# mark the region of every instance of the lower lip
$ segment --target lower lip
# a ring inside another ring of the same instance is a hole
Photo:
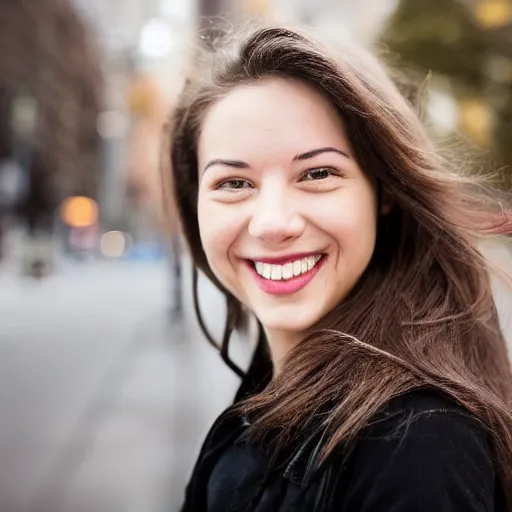
[[[259,287],[266,293],[274,295],[290,295],[296,293],[307,285],[316,275],[327,258],[323,256],[314,267],[309,271],[305,273],[287,280],[276,281],[264,278],[257,273],[252,263],[247,261],[247,263],[254,276]]]

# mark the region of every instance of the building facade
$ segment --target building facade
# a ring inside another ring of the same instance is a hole
[[[25,189],[23,201],[19,205],[21,214],[32,228],[49,223],[48,218],[62,199],[72,194],[96,195],[96,172],[98,165],[98,142],[96,119],[101,106],[102,76],[98,53],[87,29],[71,4],[67,1],[49,0],[5,0],[0,5],[0,47],[5,50],[0,53],[0,162],[16,162],[24,176]]]

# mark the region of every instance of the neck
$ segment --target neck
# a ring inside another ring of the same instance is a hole
[[[301,337],[299,333],[269,330],[265,329],[265,333],[268,341],[270,352],[274,370],[274,376],[276,376],[280,373],[285,360],[289,352],[301,341]]]

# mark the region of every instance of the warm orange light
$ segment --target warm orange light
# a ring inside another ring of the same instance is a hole
[[[490,143],[490,137],[493,125],[493,113],[488,104],[481,100],[476,98],[468,98],[460,101],[460,122],[462,130],[468,134],[478,143],[487,147]]]
[[[512,3],[508,0],[484,0],[475,6],[475,14],[478,21],[486,28],[494,28],[505,25],[512,21]]]
[[[158,111],[160,91],[155,78],[150,75],[141,75],[134,79],[128,90],[128,96],[127,101],[130,112],[134,115],[146,118],[153,116]]]
[[[76,197],[71,197],[64,201],[60,209],[60,215],[63,222],[67,225],[74,228],[82,228],[94,225],[98,219],[98,206],[97,202],[90,198],[83,196],[74,196]]]
[[[244,5],[246,12],[250,14],[260,16],[264,16],[268,14],[269,4],[268,0],[245,0]]]

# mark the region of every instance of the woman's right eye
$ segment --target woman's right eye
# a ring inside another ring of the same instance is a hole
[[[239,190],[243,189],[252,188],[252,185],[249,181],[241,179],[230,179],[220,182],[215,188],[219,190]]]

